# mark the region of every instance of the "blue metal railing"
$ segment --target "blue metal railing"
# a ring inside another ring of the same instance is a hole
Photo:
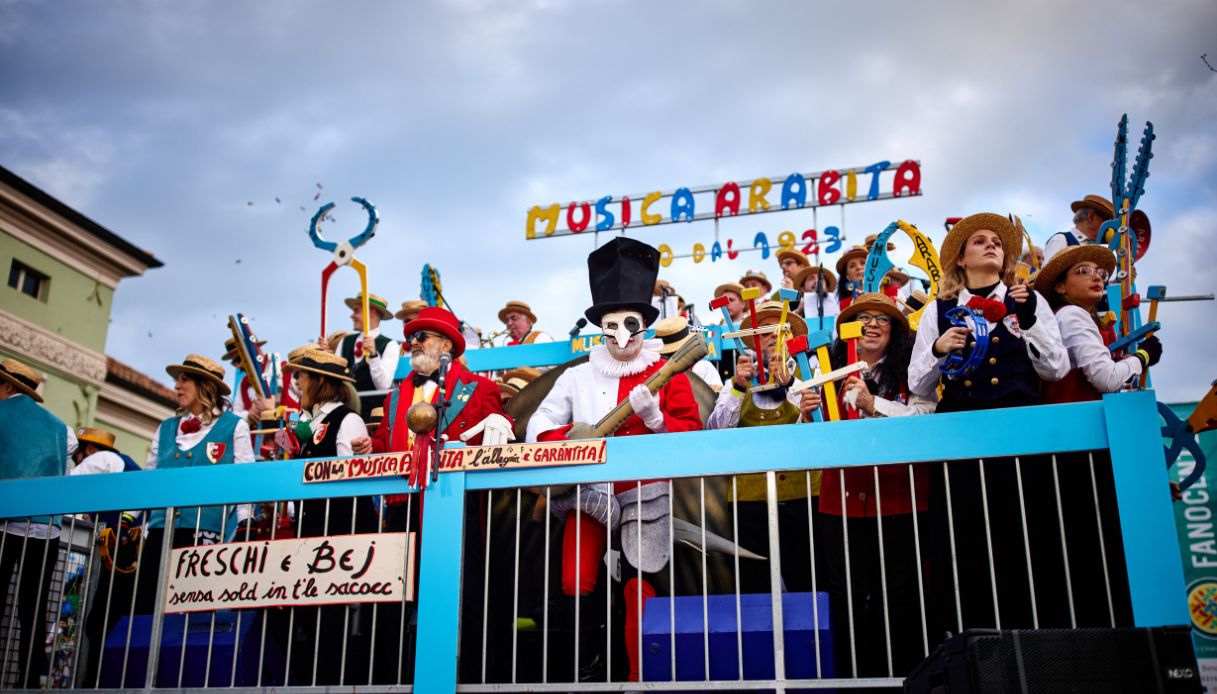
[[[428,663],[415,673],[415,692],[452,692],[456,686],[460,604],[461,545],[451,539],[461,535],[467,491],[618,480],[644,479],[1002,457],[1103,449],[1110,449],[1135,624],[1141,627],[1188,623],[1183,581],[1153,392],[1108,395],[1098,402],[927,416],[850,421],[818,425],[793,425],[608,439],[606,465],[445,473],[425,494],[424,527],[448,530],[422,534],[418,633],[415,663]],[[279,462],[65,478],[44,478],[0,482],[0,518],[169,506],[178,507],[284,499],[403,493],[411,490],[403,479],[393,478],[302,485],[304,461]]]

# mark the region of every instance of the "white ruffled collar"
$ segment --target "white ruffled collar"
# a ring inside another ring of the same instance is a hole
[[[619,378],[636,375],[643,372],[662,358],[658,351],[663,345],[662,340],[656,339],[644,341],[642,350],[633,360],[625,362],[614,359],[608,352],[607,347],[601,344],[593,346],[589,353],[589,361],[595,370],[606,377]]]

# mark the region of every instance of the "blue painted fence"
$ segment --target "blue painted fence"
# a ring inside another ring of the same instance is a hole
[[[1110,448],[1135,620],[1138,627],[1188,623],[1182,574],[1153,392],[1108,395],[1100,402],[915,417],[848,421],[813,426],[796,425],[609,439],[607,465],[446,473],[425,494],[424,527],[450,529],[446,532],[422,535],[419,619],[416,659],[415,692],[452,692],[457,682],[457,637],[461,567],[460,538],[467,491],[630,479],[645,479],[1025,455]],[[166,506],[176,507],[283,499],[401,493],[411,490],[402,478],[302,485],[303,461],[281,462],[63,478],[0,481],[0,518]]]

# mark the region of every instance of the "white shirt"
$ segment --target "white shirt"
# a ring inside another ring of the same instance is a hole
[[[816,295],[812,292],[803,293],[802,299],[795,312],[805,318],[808,323],[809,329],[818,329],[818,322],[814,327],[811,322],[819,318],[819,309]],[[824,318],[839,316],[840,308],[836,292],[828,292],[823,299]]]
[[[336,455],[342,457],[355,455],[351,444],[353,439],[368,435],[366,425],[357,412],[350,412],[340,421],[336,442]],[[310,421],[321,421],[333,411],[340,403],[333,401],[312,407],[308,413]]]
[[[1101,393],[1118,392],[1125,383],[1142,372],[1142,361],[1133,355],[1117,361],[1112,358],[1110,350],[1104,345],[1101,335],[1092,317],[1086,310],[1074,305],[1065,305],[1055,314],[1064,344],[1067,350],[1071,369],[1081,368],[1088,382]]]
[[[241,419],[237,422],[232,441],[234,459],[234,463],[247,463],[256,461],[252,446],[250,428],[245,420]],[[199,430],[189,434],[183,433],[179,424],[175,438],[176,447],[181,450],[186,450],[196,445],[205,438],[214,426],[217,420],[213,419],[210,423],[203,423]],[[156,469],[158,457],[159,433],[159,428],[158,433],[153,436],[148,456],[143,469],[147,470]],[[220,412],[213,413],[218,417]]]
[[[1059,380],[1067,374],[1070,368],[1068,354],[1063,344],[1057,322],[1048,303],[1041,294],[1036,297],[1035,324],[1030,328],[1021,331],[1033,367],[1041,379],[1051,382]],[[910,392],[929,399],[937,388],[940,376],[939,367],[947,357],[936,357],[933,353],[933,345],[940,335],[938,329],[937,301],[929,301],[923,313],[909,365],[908,380]],[[1007,289],[1000,281],[987,298],[1001,302],[1005,300]],[[958,305],[965,305],[973,295],[966,289],[961,289],[958,298]],[[990,331],[996,328],[997,323],[987,323]]]
[[[390,340],[385,346],[382,352],[376,355],[362,354],[361,359],[367,361],[374,387],[378,390],[388,390],[392,385],[400,356],[400,346],[395,340]],[[368,336],[374,339],[381,334],[379,327],[369,330]],[[361,343],[364,335],[360,334],[355,337],[357,343]],[[353,374],[359,360],[350,366]]]
[[[1086,237],[1075,228],[1055,234],[1049,238],[1044,247],[1044,262],[1045,264],[1051,260],[1053,256],[1072,245],[1093,245],[1095,241]],[[1071,238],[1075,243],[1070,243]]]
[[[723,382],[716,366],[709,361],[703,359],[697,361],[691,369],[691,372],[699,377],[708,385],[716,389],[721,389],[723,386]]]
[[[726,429],[738,427],[744,396],[736,389],[733,380],[730,385],[723,388],[717,397],[714,408],[707,420],[705,429]],[[776,410],[781,406],[781,398],[775,396],[773,391],[761,391],[752,394],[754,404],[761,409]],[[788,389],[785,394],[784,399],[797,407],[801,398],[801,394],[791,393]],[[791,359],[788,364],[788,369],[793,372],[796,363]]]
[[[561,374],[548,394],[529,420],[525,441],[536,442],[539,434],[573,423],[595,424],[618,404],[618,390],[621,377],[640,373],[661,358],[657,351],[662,345],[661,340],[647,340],[641,353],[631,363],[614,360],[604,345],[595,345],[589,353],[589,361],[566,370]]]
[[[68,475],[97,474],[123,472],[125,468],[124,462],[120,456],[111,451],[99,451],[86,457],[70,471]]]

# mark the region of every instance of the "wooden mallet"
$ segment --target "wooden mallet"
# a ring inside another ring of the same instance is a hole
[[[1150,301],[1150,308],[1149,312],[1148,323],[1155,323],[1159,302],[1166,298],[1166,287],[1161,285],[1151,285],[1147,291],[1147,297]],[[1148,374],[1148,365],[1140,376],[1139,386],[1143,389],[1146,387]],[[1145,336],[1148,338],[1152,332]]]
[[[812,371],[808,356],[808,338],[806,334],[801,336],[793,337],[786,341],[786,345],[788,352],[794,356],[798,364],[802,378],[810,380],[812,377]],[[819,407],[812,411],[813,422],[823,422],[823,415]]]
[[[808,348],[816,352],[820,373],[826,374],[832,371],[829,356],[829,347],[832,343],[832,337],[829,332],[822,330],[817,330],[806,335]],[[837,400],[837,396],[835,382],[824,383],[824,397],[827,407],[830,421],[841,421],[840,413]]]
[[[836,325],[841,340],[845,341],[847,345],[847,364],[852,365],[858,361],[857,346],[857,341],[862,335],[862,323],[857,321],[853,321]],[[859,414],[856,408],[847,406],[847,419],[857,419]]]
[[[728,332],[736,332],[738,328],[731,317],[727,307],[729,303],[729,297],[725,294],[710,301],[709,306],[711,311],[719,309],[724,317],[724,324]],[[733,339],[733,349],[743,349],[738,340]]]
[[[758,287],[751,287],[743,290],[740,297],[748,303],[751,327],[754,331],[759,328],[756,306],[756,300],[762,296],[762,290]],[[754,385],[766,381],[761,342],[759,334],[753,334],[753,346],[755,353],[755,357],[757,377],[754,377]]]

